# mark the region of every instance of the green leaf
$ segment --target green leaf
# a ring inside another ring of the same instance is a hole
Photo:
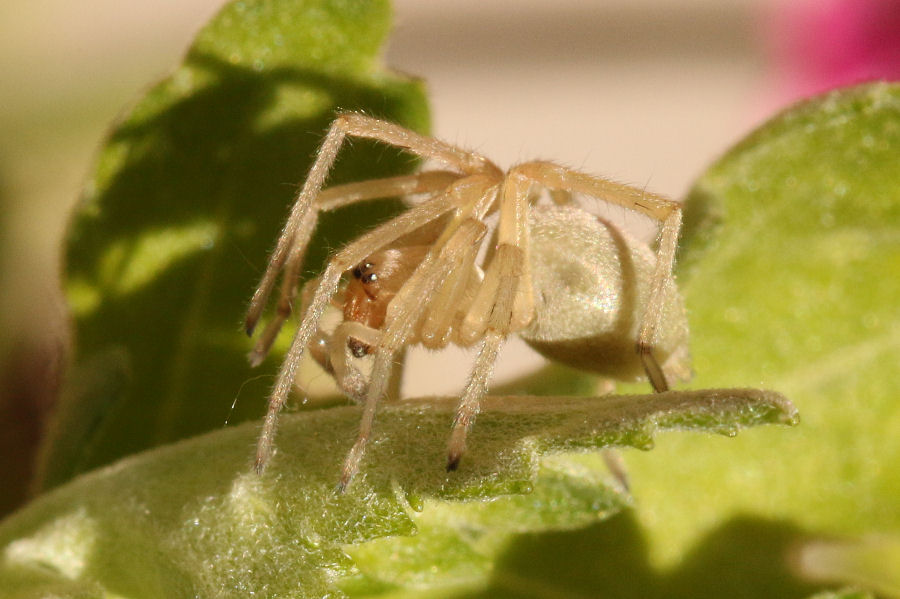
[[[77,351],[55,430],[44,452],[42,487],[49,488],[79,473],[134,452],[260,416],[280,355],[279,351],[261,370],[250,370],[245,355],[251,345],[239,329],[242,313],[262,271],[299,182],[303,180],[321,137],[337,110],[362,110],[420,130],[427,129],[427,111],[421,83],[391,74],[378,60],[391,21],[387,0],[356,2],[340,0],[255,0],[229,3],[198,35],[183,61],[170,76],[152,88],[109,133],[70,229],[66,250],[65,288],[74,319]],[[399,208],[394,202],[375,202],[324,217],[310,260],[313,271],[328,251]],[[362,142],[345,152],[335,169],[333,181],[391,175],[415,165],[408,157]]]
[[[879,596],[888,597],[895,599],[900,598],[900,571],[897,567],[900,562],[900,538],[878,533],[861,540],[816,540],[807,542],[797,550],[797,569],[805,576],[813,580],[817,579],[832,583],[837,582],[849,583],[877,592]]]
[[[342,459],[355,434],[362,409],[352,406],[285,415],[279,436],[279,450],[264,477],[251,472],[249,450],[258,431],[253,422],[153,450],[84,476],[46,495],[0,525],[0,587],[15,597],[60,596],[180,597],[275,596],[310,597],[342,596],[336,584],[354,593],[405,587],[463,585],[485,580],[512,533],[575,528],[609,517],[629,502],[627,495],[609,485],[599,454],[577,451],[615,445],[648,447],[657,431],[676,429],[719,430],[731,435],[740,427],[769,423],[793,423],[797,416],[791,405],[776,393],[725,390],[633,396],[496,398],[486,402],[460,470],[449,474],[443,468],[448,427],[457,404],[456,398],[432,398],[385,406],[361,472],[345,495],[335,490]]]
[[[696,386],[745,385],[777,389],[793,399],[803,417],[801,425],[787,436],[764,430],[724,444],[720,439],[663,437],[652,456],[627,455],[641,524],[651,561],[661,572],[678,566],[691,552],[737,520],[747,518],[782,526],[788,538],[781,553],[772,553],[769,567],[743,571],[745,586],[766,584],[767,572],[784,563],[787,549],[811,535],[853,536],[900,531],[900,402],[896,401],[900,343],[900,85],[879,83],[834,92],[797,106],[770,121],[722,157],[695,185],[686,203],[691,222],[720,222],[719,230],[700,229],[688,239],[686,301],[690,311]],[[715,596],[737,596],[741,589],[715,585],[700,571],[693,582],[696,596],[706,596],[699,589],[719,589]],[[733,546],[746,550],[747,535],[719,544],[723,560]],[[741,571],[743,554],[735,550],[726,563]]]

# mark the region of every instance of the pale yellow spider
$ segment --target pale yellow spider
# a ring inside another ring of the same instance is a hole
[[[682,302],[671,273],[681,222],[680,203],[646,191],[542,161],[523,163],[505,172],[484,157],[390,123],[354,113],[342,113],[332,123],[294,205],[246,317],[246,332],[253,332],[280,272],[284,273],[277,311],[250,356],[254,365],[264,358],[294,303],[303,258],[320,213],[360,201],[399,196],[407,198],[409,209],[352,241],[331,257],[321,275],[304,291],[305,310],[272,392],[256,455],[256,470],[262,473],[272,455],[277,417],[292,387],[302,354],[308,350],[332,375],[348,396],[365,405],[358,438],[347,456],[339,484],[344,489],[358,469],[371,432],[377,404],[386,391],[397,351],[416,342],[430,348],[481,345],[460,400],[449,441],[447,469],[455,470],[464,451],[466,435],[487,392],[488,382],[504,338],[515,332],[545,357],[622,381],[646,376],[656,392],[668,390],[668,380],[688,378],[687,323]],[[372,139],[403,149],[447,168],[321,189],[347,135]],[[596,198],[648,216],[661,223],[656,252],[580,206],[581,196]],[[343,321],[330,335],[319,330],[320,318],[341,290],[342,280],[347,280],[337,301],[343,308]]]

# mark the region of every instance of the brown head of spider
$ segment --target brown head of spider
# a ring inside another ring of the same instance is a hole
[[[358,264],[350,272],[350,276],[338,305],[342,309],[344,322],[357,322],[370,329],[380,330],[384,324],[388,306],[402,286],[424,257],[428,250],[428,246],[410,246],[387,249],[374,253]],[[373,347],[357,337],[350,336],[346,339],[348,349],[354,357],[361,358],[372,353]]]

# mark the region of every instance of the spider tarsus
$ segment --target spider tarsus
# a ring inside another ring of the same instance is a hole
[[[257,475],[262,475],[266,469],[267,465],[268,465],[269,457],[266,452],[261,449],[258,450],[254,465],[254,470]]]
[[[619,484],[621,488],[626,494],[630,494],[630,483],[627,470],[621,454],[613,449],[606,449],[602,452],[602,456],[607,468]]]
[[[453,425],[448,448],[448,459],[446,468],[448,472],[455,471],[458,467],[466,448],[466,436],[468,429],[468,424],[460,421],[458,414]]]
[[[256,318],[252,319],[248,316],[244,324],[244,331],[248,337],[252,337],[253,334],[258,321]]]
[[[345,459],[337,489],[341,494],[347,489],[359,469],[360,462],[363,456],[368,438],[367,436],[360,436],[357,440]]]
[[[346,492],[351,482],[354,475],[354,471],[349,471],[345,468],[342,472],[341,477],[337,485],[336,489],[339,494],[342,494]]]
[[[251,367],[258,367],[264,360],[267,355],[256,348],[247,354],[247,358]]]
[[[670,389],[664,373],[658,362],[652,352],[652,346],[638,341],[637,348],[638,352],[649,381],[656,393],[666,392]]]
[[[457,470],[462,456],[460,453],[453,453],[451,452],[448,457],[446,468],[447,472],[452,472]]]

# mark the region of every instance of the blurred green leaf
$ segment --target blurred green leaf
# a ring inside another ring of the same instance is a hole
[[[662,437],[653,456],[627,455],[639,516],[652,562],[660,569],[676,568],[709,531],[721,529],[738,516],[790,524],[795,544],[812,534],[851,536],[900,532],[900,405],[896,390],[900,352],[900,85],[879,83],[838,91],[798,105],[771,120],[721,158],[695,185],[687,201],[688,221],[720,222],[718,230],[698,229],[686,241],[687,284],[683,287],[690,312],[696,386],[743,385],[777,389],[791,398],[803,416],[801,426],[787,435],[763,430],[726,443],[714,438]],[[739,563],[747,546],[736,546],[730,563]],[[711,585],[699,572],[693,586],[698,589]],[[739,596],[736,588],[722,588],[721,596]],[[767,575],[762,569],[753,580],[758,583]]]
[[[460,470],[449,474],[443,468],[448,427],[456,408],[457,398],[431,398],[386,406],[360,473],[345,495],[334,490],[342,461],[358,426],[361,409],[353,405],[284,416],[276,456],[263,477],[251,472],[248,452],[258,431],[253,422],[156,449],[84,476],[40,498],[0,526],[0,587],[14,597],[60,596],[178,597],[275,596],[312,597],[340,596],[336,583],[353,593],[390,589],[469,584],[488,578],[511,533],[575,528],[609,517],[629,502],[627,495],[609,484],[599,454],[570,452],[613,445],[648,447],[657,431],[675,429],[714,430],[731,434],[740,427],[769,423],[793,423],[797,416],[790,404],[776,393],[721,391],[593,398],[547,397],[496,398],[486,402]]]
[[[876,533],[864,539],[852,540],[812,540],[797,548],[796,567],[800,574],[812,580],[820,580],[831,583],[840,583],[853,584],[874,591],[880,596],[895,599],[900,598],[900,537],[892,536]]]
[[[838,590],[828,591],[824,591],[811,596],[810,599],[876,599],[876,596],[867,591],[847,587]]]
[[[55,428],[44,451],[42,487],[49,488],[85,471],[134,452],[260,416],[280,354],[254,372],[244,356],[251,345],[239,329],[243,310],[260,276],[298,184],[304,177],[322,134],[338,109],[362,110],[420,130],[427,128],[427,109],[421,84],[385,71],[378,59],[391,22],[386,0],[355,2],[339,0],[232,1],[199,33],[181,65],[143,97],[113,129],[101,151],[70,230],[66,250],[65,288],[74,319],[77,352]],[[381,202],[354,207],[350,218],[345,211],[325,216],[309,259],[313,269],[329,250],[398,209],[395,203]],[[357,179],[393,174],[415,166],[408,157],[360,141],[337,164],[332,180]]]

